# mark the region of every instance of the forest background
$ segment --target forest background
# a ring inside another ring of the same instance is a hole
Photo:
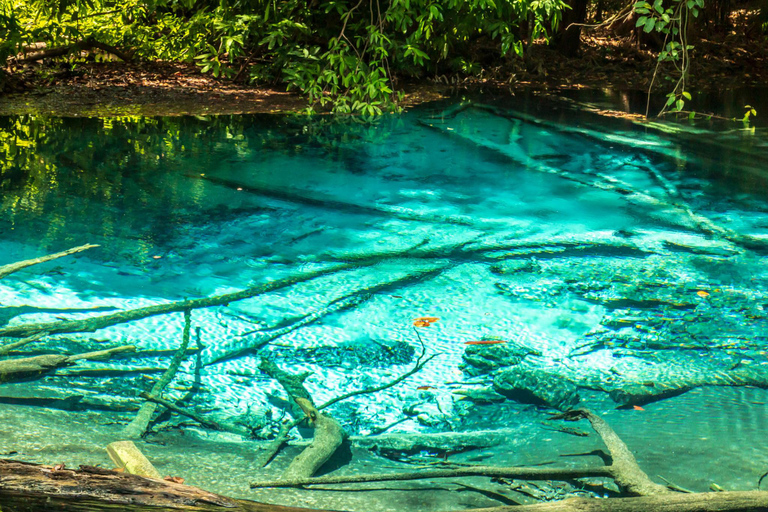
[[[72,80],[95,68],[128,73],[136,63],[177,63],[186,66],[167,69],[206,74],[220,82],[286,89],[303,94],[312,109],[375,114],[399,108],[407,84],[428,82],[449,84],[490,83],[506,85],[518,83],[601,84],[614,79],[630,87],[667,93],[666,110],[683,110],[696,87],[729,84],[765,83],[768,0],[262,0],[0,0],[0,57],[6,66],[0,69],[0,90],[17,91]]]

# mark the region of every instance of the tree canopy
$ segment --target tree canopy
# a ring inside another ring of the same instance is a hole
[[[378,113],[395,105],[398,98],[396,81],[448,75],[475,75],[511,59],[524,59],[532,41],[556,39],[585,19],[588,4],[597,19],[607,10],[628,14],[636,31],[657,32],[664,41],[660,47],[662,59],[675,61],[684,75],[690,45],[688,41],[689,24],[704,9],[706,20],[715,20],[731,7],[725,0],[710,0],[717,9],[707,12],[703,0],[660,0],[625,4],[612,0],[555,0],[123,0],[7,0],[0,5],[0,59],[22,62],[57,56],[90,54],[94,58],[116,58],[124,60],[156,60],[197,62],[201,70],[226,79],[262,84],[282,84],[307,96],[312,105],[329,105],[337,112]],[[684,86],[673,90],[670,105],[681,108],[688,94]],[[578,27],[574,38],[559,41],[570,53],[578,43]]]

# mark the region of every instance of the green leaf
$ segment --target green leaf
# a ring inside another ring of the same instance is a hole
[[[689,92],[685,91],[681,92],[682,96],[688,100],[691,100],[692,98],[691,94]]]
[[[683,99],[678,99],[676,102],[676,109],[677,111],[681,111],[683,108],[685,103]]]
[[[644,16],[640,16],[636,23],[636,27],[638,27],[645,24],[648,19],[648,18]]]
[[[645,31],[644,32],[648,33],[652,31],[654,27],[656,22],[655,18],[648,18],[643,29]]]

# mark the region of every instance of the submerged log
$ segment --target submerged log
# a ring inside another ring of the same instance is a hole
[[[232,302],[236,302],[317,278],[332,274],[360,268],[361,263],[332,265],[316,271],[308,272],[262,284],[239,291],[215,296],[174,302],[121,311],[116,313],[82,319],[10,326],[0,329],[0,337],[24,338],[38,333],[55,334],[83,332],[91,332],[111,326],[138,320],[154,316],[191,310],[226,305]]]
[[[587,419],[606,445],[613,460],[610,465],[578,468],[538,467],[509,467],[479,466],[450,469],[424,470],[411,473],[369,474],[360,474],[343,476],[301,477],[292,480],[284,479],[276,481],[257,481],[250,484],[252,488],[273,487],[299,487],[310,485],[413,480],[439,478],[453,478],[471,476],[502,477],[529,480],[569,480],[588,477],[606,477],[613,478],[623,491],[630,495],[638,496],[671,494],[673,491],[664,486],[652,482],[642,470],[628,447],[605,421],[589,411],[581,409],[569,411],[552,418],[572,421]]]
[[[40,257],[8,264],[0,267],[0,279],[24,268],[63,257],[97,247],[99,245],[91,244],[87,244],[76,247],[60,252]]]
[[[0,384],[16,381],[38,378],[46,374],[54,372],[56,369],[74,364],[77,360],[90,359],[104,359],[116,353],[136,350],[134,345],[127,345],[104,350],[73,355],[49,354],[25,358],[0,361]]]
[[[768,512],[768,491],[744,491],[742,492],[714,492],[683,494],[658,495],[624,498],[594,499],[577,497],[555,502],[515,506],[506,506],[477,509],[464,509],[459,512]]]
[[[313,442],[298,455],[294,459],[283,474],[282,478],[289,481],[313,476],[325,462],[329,460],[348,436],[339,423],[333,418],[319,411],[308,399],[296,398],[296,402],[304,412],[309,421],[309,425],[315,430]]]
[[[170,382],[174,379],[179,368],[185,356],[190,339],[191,319],[191,312],[187,309],[184,313],[184,325],[183,329],[182,340],[167,369],[151,389],[150,394],[154,396],[160,396]],[[147,429],[158,404],[153,401],[146,401],[141,406],[139,411],[134,419],[123,430],[122,435],[128,439],[135,439],[143,436]]]
[[[0,500],[3,512],[38,512],[42,510],[55,510],[63,512],[81,512],[97,510],[112,510],[124,512],[145,512],[152,509],[161,512],[181,511],[210,512],[225,510],[229,512],[312,512],[312,509],[267,504],[222,496],[191,486],[108,470],[100,467],[82,466],[77,470],[0,459]],[[331,512],[315,510],[313,512]]]

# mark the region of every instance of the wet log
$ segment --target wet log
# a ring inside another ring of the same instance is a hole
[[[424,470],[410,473],[366,474],[297,478],[293,480],[257,481],[250,484],[252,488],[275,487],[301,487],[309,485],[415,480],[419,479],[452,478],[471,476],[501,477],[528,480],[569,480],[588,477],[608,477],[613,479],[625,493],[636,496],[673,494],[673,490],[651,481],[638,465],[630,450],[606,422],[588,410],[573,410],[553,417],[553,419],[563,419],[571,422],[586,418],[603,440],[610,453],[612,460],[611,465],[580,468],[532,467],[509,467],[479,466],[450,469]]]
[[[91,466],[82,466],[77,470],[40,465],[8,460],[0,460],[0,500],[3,512],[38,512],[42,510],[55,510],[63,512],[84,512],[96,510],[108,511],[143,512],[150,510],[161,512],[183,511],[208,512],[220,511],[237,512],[312,512],[312,509],[266,504],[218,495],[195,487],[162,480],[151,479]]]
[[[191,419],[199,423],[204,427],[212,430],[232,433],[247,438],[252,437],[251,432],[243,428],[228,423],[224,424],[218,423],[210,419],[204,417],[190,410],[180,407],[172,402],[145,392],[139,395],[148,401],[153,402],[166,408],[173,412]]]

